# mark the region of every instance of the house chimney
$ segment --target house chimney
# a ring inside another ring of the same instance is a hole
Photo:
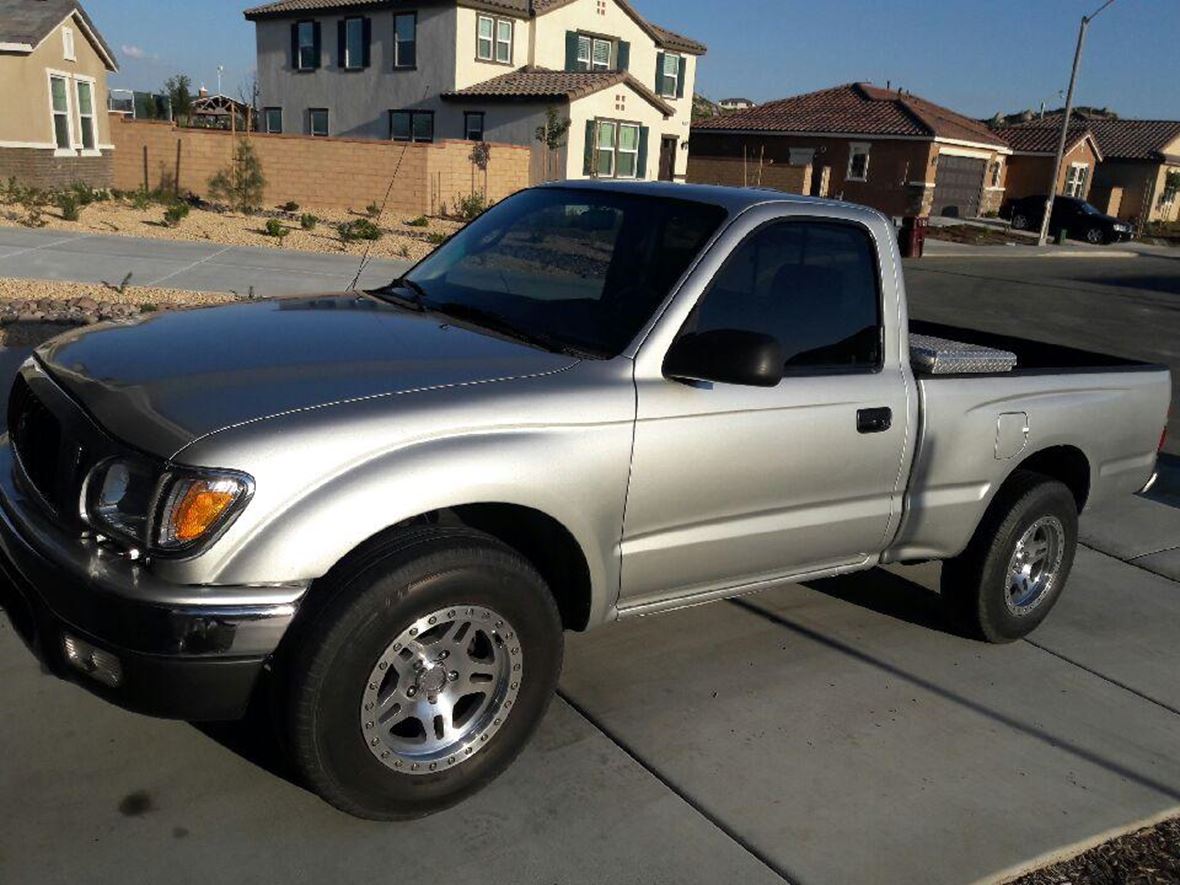
[[[886,91],[889,91],[891,88],[891,80],[887,79],[886,87]]]
[[[208,97],[209,93],[206,87],[203,84],[198,91],[198,97],[203,98]]]

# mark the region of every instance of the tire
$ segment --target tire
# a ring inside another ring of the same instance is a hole
[[[1085,235],[1085,240],[1089,243],[1097,245],[1107,243],[1106,233],[1099,228],[1089,228]]]
[[[1071,570],[1076,550],[1078,517],[1075,497],[1063,483],[1029,471],[1016,471],[991,503],[965,552],[943,564],[940,593],[948,612],[967,635],[994,643],[1012,642],[1029,634],[1043,621],[1062,594]],[[1042,542],[1048,547],[1040,569],[1032,561]],[[1014,578],[1011,568],[1022,564],[1015,558],[1023,539],[1023,565],[1020,575]]]
[[[1027,230],[1029,227],[1029,219],[1025,214],[1018,212],[1013,214],[1011,222],[1012,229],[1017,230]]]
[[[564,656],[562,624],[553,595],[535,569],[514,551],[488,535],[464,529],[417,528],[373,544],[324,589],[328,598],[299,632],[287,666],[287,741],[296,770],[313,790],[338,809],[363,819],[394,820],[425,816],[451,806],[483,788],[510,765],[540,722],[554,693]],[[450,710],[452,730],[436,729],[435,711]]]

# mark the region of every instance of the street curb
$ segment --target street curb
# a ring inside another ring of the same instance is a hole
[[[992,251],[939,252],[923,254],[922,259],[969,258],[1018,258],[1023,259],[1046,258],[1068,258],[1125,259],[1142,257],[1139,253],[1120,251],[1058,251],[1029,253],[1024,251],[1019,247],[1014,247],[1011,252],[1002,250]]]

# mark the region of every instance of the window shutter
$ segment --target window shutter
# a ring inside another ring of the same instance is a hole
[[[664,83],[664,69],[666,54],[660,51],[657,55],[656,65],[657,67],[655,82],[655,92],[659,95],[663,96],[665,92]]]
[[[586,130],[584,154],[584,174],[588,177],[593,174],[596,134],[596,120],[592,119],[587,121],[586,126]]]
[[[567,31],[566,38],[566,63],[565,68],[566,72],[578,70],[578,50],[579,40],[577,32],[573,31]]]
[[[291,25],[291,67],[297,71],[299,68],[299,24],[296,22]]]
[[[363,53],[362,64],[365,69],[371,66],[372,20],[366,16],[363,20]]]
[[[637,161],[637,178],[642,180],[647,178],[648,147],[650,130],[649,127],[641,126],[638,148]]]
[[[313,27],[314,36],[313,40],[314,50],[314,56],[313,69],[319,69],[321,65],[322,55],[322,31],[320,21],[315,21]]]
[[[687,63],[687,58],[681,55],[679,63],[676,98],[683,98],[685,94],[685,87]]]
[[[616,66],[619,71],[629,71],[630,42],[624,41],[619,41],[617,52],[617,64]]]
[[[337,66],[343,70],[346,66],[346,23],[343,18],[338,21],[337,33],[338,41],[338,55]]]

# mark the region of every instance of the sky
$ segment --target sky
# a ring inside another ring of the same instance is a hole
[[[740,95],[760,102],[854,81],[887,82],[976,118],[1063,103],[1080,19],[1102,4],[1099,0],[729,0],[631,0],[650,21],[705,42],[711,50],[700,62],[697,91],[713,99]],[[224,66],[223,91],[233,96],[251,79],[255,64],[253,26],[240,14],[251,0],[82,0],[119,58],[122,70],[110,80],[113,87],[155,89],[177,71],[216,91],[218,65]],[[1125,117],[1180,119],[1180,0],[1117,0],[1089,26],[1075,103],[1108,108]]]

